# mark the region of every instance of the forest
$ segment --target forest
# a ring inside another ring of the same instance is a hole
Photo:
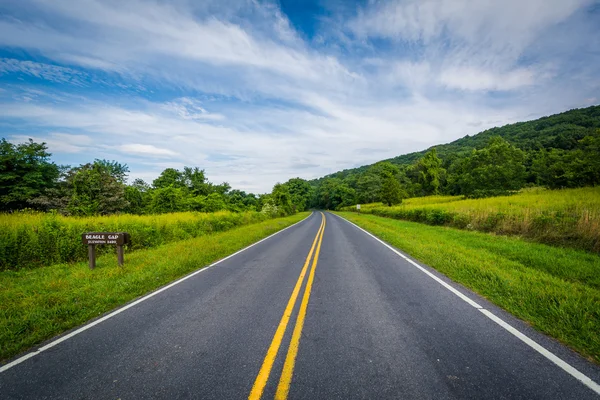
[[[487,130],[473,136],[468,136],[447,144],[436,146],[421,152],[409,154],[382,161],[372,165],[337,172],[309,182],[314,190],[312,206],[320,208],[334,209],[359,203],[381,202],[390,206],[401,203],[402,199],[433,195],[459,195],[468,198],[479,198],[510,194],[527,187],[543,187],[554,189],[593,186],[600,183],[600,105],[587,108],[573,110],[532,121],[513,124]]]
[[[45,143],[37,143],[31,140],[24,143],[14,144],[3,138],[0,142],[0,212],[14,212],[20,210],[30,210],[57,213],[68,216],[84,216],[107,215],[122,213],[142,215],[192,211],[204,212],[229,211],[233,212],[252,211],[261,211],[272,216],[282,216],[303,210],[310,205],[304,199],[310,190],[309,184],[301,179],[292,179],[284,184],[276,184],[271,193],[258,195],[231,188],[228,183],[212,184],[205,175],[205,171],[197,167],[185,167],[181,170],[167,168],[150,184],[138,178],[127,184],[128,166],[115,161],[99,160],[77,166],[64,166],[54,163]]]
[[[258,195],[231,188],[228,183],[212,184],[200,167],[166,168],[151,184],[139,179],[127,183],[128,166],[115,161],[99,160],[77,166],[65,166],[54,163],[45,143],[28,142],[15,144],[3,138],[0,142],[0,213],[28,209],[71,216],[88,216],[124,213],[143,215],[190,211],[213,212],[224,210],[235,212],[260,211],[277,217],[312,208],[335,209],[359,203],[383,202],[389,206],[399,204],[406,198],[443,194],[477,198],[510,194],[526,187],[540,186],[552,189],[591,186],[600,184],[600,106],[573,110],[528,122],[522,122],[492,129],[420,152],[404,155],[370,165],[334,173],[312,181],[296,178],[275,185],[271,193]]]

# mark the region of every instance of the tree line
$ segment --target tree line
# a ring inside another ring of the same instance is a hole
[[[358,203],[384,202],[389,205],[401,203],[402,198],[439,194],[458,195],[474,198],[509,194],[522,188],[530,186],[541,186],[553,189],[600,185],[600,105],[582,109],[578,109],[528,122],[522,122],[488,130],[473,136],[468,136],[448,144],[433,147],[426,151],[408,154],[367,166],[341,171],[310,182],[315,194],[312,207],[333,209]]]
[[[30,139],[24,143],[14,144],[3,138],[0,142],[0,212],[10,212],[26,209],[57,212],[64,215],[83,216],[121,213],[142,214],[156,214],[187,211],[212,212],[226,210],[235,212],[248,211],[263,211],[274,215],[286,215],[307,209],[310,205],[307,195],[311,188],[307,181],[297,178],[275,185],[271,193],[259,195],[232,188],[227,182],[212,184],[205,175],[205,171],[197,167],[185,167],[181,170],[167,167],[151,184],[139,178],[128,184],[129,167],[116,161],[98,160],[77,166],[64,166],[54,163],[45,143],[37,143]]]
[[[439,194],[458,195],[475,198],[508,194],[528,186],[543,186],[553,189],[600,185],[600,105],[584,109],[574,110],[533,121],[523,122],[492,129],[417,153],[408,154],[367,166],[341,171],[313,181],[296,178],[275,185],[271,193],[258,195],[231,188],[228,183],[212,184],[199,167],[167,168],[151,184],[139,179],[127,184],[128,166],[115,161],[99,160],[77,166],[60,166],[52,162],[45,144],[31,141],[14,145],[3,138],[0,142],[0,210],[5,212],[29,208],[44,211],[55,211],[67,215],[97,215],[118,213],[149,214],[185,211],[215,212],[220,210],[241,211],[252,210],[268,212],[273,215],[286,215],[311,208],[332,209],[362,203],[382,202],[389,205],[400,203],[404,198]]]

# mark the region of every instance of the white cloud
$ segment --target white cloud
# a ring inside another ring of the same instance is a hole
[[[211,120],[216,121],[225,119],[223,115],[209,112],[203,107],[201,102],[195,99],[187,97],[182,97],[166,103],[163,108],[168,111],[173,112],[183,119],[200,120]]]
[[[0,120],[31,132],[62,132],[35,136],[48,142],[53,152],[85,155],[87,161],[117,154],[120,160],[134,166],[130,175],[151,181],[166,165],[204,167],[211,181],[229,181],[233,186],[250,191],[268,192],[274,183],[298,175],[309,178],[421,149],[491,127],[587,104],[598,95],[598,64],[589,63],[585,74],[570,74],[570,82],[559,81],[574,43],[578,54],[592,54],[599,48],[590,35],[563,35],[560,45],[547,45],[557,24],[572,26],[581,20],[568,22],[586,2],[570,0],[496,2],[489,0],[412,0],[372,3],[348,18],[348,24],[322,27],[317,45],[303,39],[276,5],[250,1],[153,1],[81,0],[75,8],[70,0],[21,0],[22,12],[15,18],[0,18],[0,46],[24,49],[61,64],[10,61],[8,69],[67,85],[74,71],[88,71],[90,75],[121,76],[121,81],[113,84],[127,93],[124,97],[104,92],[65,96],[59,89],[52,93],[20,91],[29,101],[8,101],[4,92],[0,106]],[[555,58],[546,58],[541,49],[553,48]],[[505,92],[492,100],[487,95],[489,91]],[[380,47],[374,42],[383,40],[387,45]]]
[[[534,71],[524,68],[517,69],[505,74],[497,74],[492,72],[474,68],[452,68],[443,71],[439,77],[440,83],[448,87],[463,90],[511,90],[520,88],[531,85],[535,82],[534,77]]]
[[[346,28],[360,38],[367,40],[374,38],[390,40],[401,49],[417,49],[407,55],[408,59],[396,63],[398,77],[404,81],[416,78],[416,83],[422,86],[422,82],[435,82],[445,87],[471,91],[512,90],[537,84],[547,78],[546,66],[537,65],[540,61],[533,57],[524,57],[535,43],[546,38],[557,25],[567,20],[594,0],[509,0],[500,2],[493,0],[391,0],[371,4],[346,23]]]
[[[348,22],[348,27],[358,35],[390,38],[398,40],[431,42],[442,36],[447,36],[452,40],[460,40],[470,43],[507,49],[509,47],[522,48],[542,30],[567,18],[583,6],[593,1],[587,0],[529,0],[525,2],[518,0],[497,1],[493,0],[391,0],[379,2],[359,12],[356,18]]]
[[[11,142],[16,143],[22,143],[27,141],[30,139],[40,143],[45,142],[48,148],[51,153],[68,153],[66,154],[80,153],[88,150],[93,143],[93,139],[91,137],[84,135],[75,135],[55,132],[51,132],[48,136],[33,135],[33,136],[17,134],[10,136]]]
[[[127,144],[116,146],[116,149],[122,152],[136,155],[153,156],[163,157],[166,156],[177,156],[177,153],[173,151],[166,148],[159,148],[153,145],[135,143],[137,144]]]
[[[137,111],[115,107],[104,107],[91,101],[78,106],[43,106],[27,103],[16,105],[0,106],[8,117],[20,116],[32,126],[67,127],[71,130],[84,132],[95,140],[87,148],[88,158],[105,158],[113,149],[119,152],[119,160],[130,164],[145,163],[156,177],[165,166],[191,165],[205,168],[209,179],[216,182],[227,181],[235,187],[254,192],[268,192],[274,183],[295,176],[314,178],[341,169],[369,163],[403,153],[420,150],[431,144],[459,137],[472,132],[463,130],[469,123],[499,119],[504,123],[512,121],[515,117],[512,112],[499,113],[482,107],[475,107],[469,111],[445,102],[433,102],[423,98],[412,104],[372,104],[366,107],[336,103],[326,98],[316,96],[310,99],[317,108],[329,110],[327,117],[293,109],[279,109],[261,108],[247,111],[238,109],[224,120],[253,121],[254,128],[212,125],[212,121],[181,118],[179,114],[162,104],[137,104]],[[148,169],[131,169],[131,178],[142,177],[148,180]],[[84,141],[76,142],[69,136],[63,142],[81,145]],[[58,153],[61,148],[50,148]],[[102,152],[103,156],[90,156]],[[247,184],[250,176],[253,184]]]
[[[22,61],[14,59],[2,58],[0,61],[0,75],[10,73],[17,72],[44,79],[53,82],[64,83],[68,83],[80,86],[85,85],[86,74],[72,69],[54,65],[29,61]]]

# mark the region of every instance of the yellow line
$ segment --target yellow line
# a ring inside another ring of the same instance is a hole
[[[306,285],[305,290],[293,333],[281,376],[277,389],[275,397],[276,400],[285,400],[288,396],[296,359],[298,352],[301,335],[307,310],[307,306],[310,298],[311,290],[322,242],[323,235],[325,228],[325,223],[320,233],[320,237],[310,273]]]
[[[288,324],[307,270],[318,239],[324,229],[325,221],[325,216],[321,212],[322,218],[321,224],[313,242],[307,258],[292,293],[271,343],[248,398],[250,400],[257,400],[261,398],[263,392],[267,382],[274,362]]]

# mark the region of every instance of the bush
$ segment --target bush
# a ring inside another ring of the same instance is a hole
[[[225,231],[235,227],[262,221],[279,215],[273,213],[253,212],[235,213],[224,211],[213,213],[205,213],[191,212],[144,216],[126,215],[118,215],[99,217],[66,217],[51,213],[41,213],[26,211],[12,214],[0,214],[0,270],[4,270],[36,267],[63,262],[80,261],[87,259],[87,248],[81,243],[81,235],[86,232],[101,231],[128,232],[131,236],[131,243],[126,246],[130,250],[154,247],[167,243],[196,237],[215,232]],[[98,246],[97,251],[101,254],[115,252],[114,246]]]

